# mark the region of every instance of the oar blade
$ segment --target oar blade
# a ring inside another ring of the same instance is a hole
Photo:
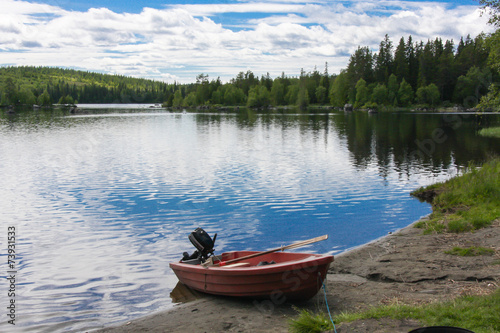
[[[288,249],[292,249],[300,247],[328,239],[328,235],[324,235],[312,239],[301,241],[295,243],[284,247],[282,248],[283,250]]]

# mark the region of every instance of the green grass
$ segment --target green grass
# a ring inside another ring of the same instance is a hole
[[[451,179],[445,182],[432,185],[412,192],[414,196],[427,199],[432,197],[433,212],[430,216],[428,220],[417,223],[416,227],[425,229],[424,233],[443,232],[463,232],[475,230],[491,225],[492,222],[500,217],[500,158],[495,158],[485,163],[482,167],[470,166],[463,175]]]
[[[451,326],[465,328],[473,331],[476,333],[489,333],[500,332],[500,318],[498,315],[500,312],[500,289],[497,289],[493,294],[485,296],[464,296],[450,301],[419,306],[415,306],[398,304],[379,306],[375,307],[363,312],[344,313],[337,315],[333,319],[337,327],[344,322],[349,322],[371,318],[375,319],[390,318],[399,320],[404,319],[414,319],[422,323],[423,326]],[[313,314],[307,311],[303,310],[297,319],[293,320],[290,327],[290,331],[295,333],[312,332],[322,332],[318,329],[329,330],[333,329],[331,322],[328,327],[322,326],[328,319],[327,315]],[[320,321],[316,324],[312,323],[316,318]]]
[[[492,127],[490,128],[486,128],[482,129],[477,133],[482,136],[483,136],[500,138],[500,127]]]
[[[306,310],[300,310],[298,318],[290,320],[290,332],[297,333],[318,333],[330,330],[332,330],[333,326],[329,318],[328,314],[320,312],[318,313],[313,313]]]
[[[444,252],[447,254],[455,255],[460,256],[472,256],[489,255],[493,255],[495,251],[494,249],[489,248],[472,246],[472,247],[467,248],[455,247],[451,250]]]

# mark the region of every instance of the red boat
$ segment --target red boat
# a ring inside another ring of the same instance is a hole
[[[187,286],[195,290],[211,294],[229,296],[260,298],[268,298],[281,302],[291,300],[304,300],[312,298],[321,287],[326,277],[327,271],[334,259],[333,255],[325,255],[302,253],[278,252],[272,250],[264,252],[244,251],[227,252],[219,256],[211,257],[212,263],[205,265],[195,260],[190,260],[171,263],[170,266],[180,281]],[[228,265],[220,265],[227,261]]]

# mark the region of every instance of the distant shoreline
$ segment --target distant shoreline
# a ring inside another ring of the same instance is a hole
[[[140,110],[164,110],[170,112],[188,111],[189,112],[219,112],[223,113],[232,112],[237,112],[246,109],[258,112],[293,110],[305,111],[296,106],[271,106],[263,108],[255,108],[243,106],[213,106],[207,107],[203,106],[179,107],[168,107],[160,105],[157,103],[78,103],[73,105],[55,104],[46,106],[32,105],[1,105],[0,109],[12,110],[21,109],[32,109],[37,111],[41,109],[45,110],[50,109],[65,108],[69,110],[75,110],[80,111],[88,109],[94,110],[107,109],[125,109],[129,108]],[[500,112],[490,111],[482,111],[478,109],[461,109],[440,107],[431,109],[424,109],[413,107],[405,108],[390,108],[378,111],[379,113],[396,112],[419,114],[423,113],[428,114],[455,114],[459,115],[492,114],[500,114]],[[343,112],[342,108],[329,105],[309,105],[305,110],[321,110],[324,112]],[[360,108],[345,113],[360,112],[372,114],[371,109]]]

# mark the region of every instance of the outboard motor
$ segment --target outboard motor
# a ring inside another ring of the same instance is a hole
[[[188,237],[191,242],[197,249],[191,256],[186,252],[184,252],[182,261],[198,264],[206,261],[214,252],[214,246],[217,234],[214,235],[213,239],[201,228],[197,228],[192,232],[190,233]]]

